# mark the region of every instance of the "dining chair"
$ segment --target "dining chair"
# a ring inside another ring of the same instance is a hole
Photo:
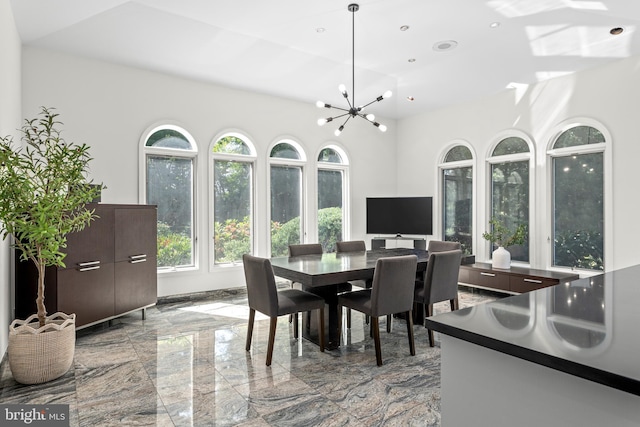
[[[447,251],[456,250],[461,250],[461,242],[446,241],[430,240],[428,244],[428,253]]]
[[[399,313],[405,313],[411,356],[415,355],[415,345],[413,331],[413,320],[412,313],[415,273],[417,266],[417,257],[412,255],[379,258],[376,264],[371,288],[347,293],[338,297],[338,309],[344,306],[370,316],[376,354],[376,361],[378,366],[382,365],[379,323],[379,317]]]
[[[243,263],[250,311],[246,343],[246,351],[250,351],[255,315],[256,310],[270,317],[270,324],[266,362],[267,367],[271,365],[278,317],[283,315],[314,310],[318,310],[319,322],[319,339],[320,351],[324,353],[324,314],[325,302],[323,298],[311,293],[296,289],[286,289],[278,291],[276,285],[275,276],[269,259],[257,257],[247,254],[243,254]]]
[[[366,243],[362,240],[356,240],[352,241],[340,241],[336,242],[336,253],[338,254],[342,253],[359,252],[366,252]],[[366,289],[371,288],[372,281],[370,280],[354,280],[349,282],[353,286]],[[387,323],[387,332],[390,332],[390,319],[388,316]],[[366,324],[369,324],[369,316],[365,316],[365,320]],[[349,328],[352,326],[349,320],[347,326]]]
[[[289,245],[289,256],[316,255],[321,255],[323,251],[322,245],[318,243],[308,243],[306,244],[293,244]],[[353,286],[347,282],[337,284],[337,293],[339,294],[351,291]],[[295,320],[294,329],[297,335],[298,322],[297,313],[289,317],[290,324],[294,318]],[[351,328],[351,314],[350,310],[347,310],[347,326]],[[294,282],[292,282],[290,286],[294,287]]]
[[[425,274],[423,280],[416,280],[415,284],[414,299],[414,303],[423,305],[423,315],[422,324],[426,327],[424,319],[433,315],[433,304],[442,301],[449,301],[452,311],[459,309],[458,292],[458,281],[460,265],[462,254],[461,249],[454,250],[437,252],[429,252],[429,257]],[[434,347],[434,336],[433,331],[429,329],[428,332],[430,346]]]

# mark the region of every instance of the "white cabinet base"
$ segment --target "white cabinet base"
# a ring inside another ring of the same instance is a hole
[[[586,427],[595,426],[636,427],[640,426],[640,397],[520,359],[446,335],[440,334],[442,346],[441,365],[442,427],[474,426],[509,427],[537,427],[541,426]],[[635,353],[628,357],[639,357]]]

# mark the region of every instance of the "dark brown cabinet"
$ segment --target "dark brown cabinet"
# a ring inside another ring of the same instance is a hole
[[[475,263],[460,266],[459,281],[460,284],[510,293],[514,294],[523,293],[555,285],[561,282],[576,280],[580,277],[576,274],[541,270],[519,267],[512,267],[508,270],[500,269],[494,269],[491,264],[485,263]]]
[[[60,311],[67,313],[76,313],[76,326],[80,327],[107,320],[137,309],[143,309],[156,303],[157,291],[156,259],[157,211],[155,206],[143,205],[119,205],[97,204],[91,206],[99,217],[83,230],[69,235],[66,249],[65,268],[47,267],[45,279],[45,304],[49,313]],[[37,272],[32,262],[20,262],[16,253],[15,296],[15,314],[17,318],[25,318],[36,312],[35,302],[37,279]]]

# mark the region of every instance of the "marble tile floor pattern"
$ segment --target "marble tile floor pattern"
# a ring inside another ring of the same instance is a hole
[[[352,327],[343,338],[346,342],[339,349],[321,353],[316,345],[303,339],[295,340],[287,315],[279,318],[272,367],[265,366],[269,320],[257,314],[251,352],[245,352],[248,311],[245,289],[232,289],[183,298],[167,298],[147,312],[146,320],[137,312],[112,321],[78,331],[74,365],[63,377],[45,384],[29,386],[20,385],[13,380],[5,357],[0,367],[0,403],[53,404],[69,404],[71,426],[402,426],[440,426],[440,347],[429,348],[426,328],[415,325],[416,356],[410,357],[404,320],[394,319],[393,331],[387,335],[385,321],[381,318],[383,367],[376,367],[374,345],[362,315],[354,311]],[[463,290],[460,295],[460,307],[467,307],[498,298],[499,294],[475,290]],[[435,313],[449,310],[447,302],[435,305]]]

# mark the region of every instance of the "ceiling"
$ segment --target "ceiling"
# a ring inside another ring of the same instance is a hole
[[[513,87],[528,84],[640,54],[640,0],[359,0],[360,10],[353,15],[347,10],[348,0],[19,0],[11,0],[18,30],[24,44],[162,72],[312,103],[318,100],[347,107],[337,88],[341,82],[352,92],[352,17],[355,21],[355,104],[363,105],[390,89],[394,96],[366,109],[382,117],[399,118],[479,98]],[[613,27],[624,28],[622,35],[610,35]],[[450,39],[458,44],[452,49],[438,50],[433,47],[454,46]]]

